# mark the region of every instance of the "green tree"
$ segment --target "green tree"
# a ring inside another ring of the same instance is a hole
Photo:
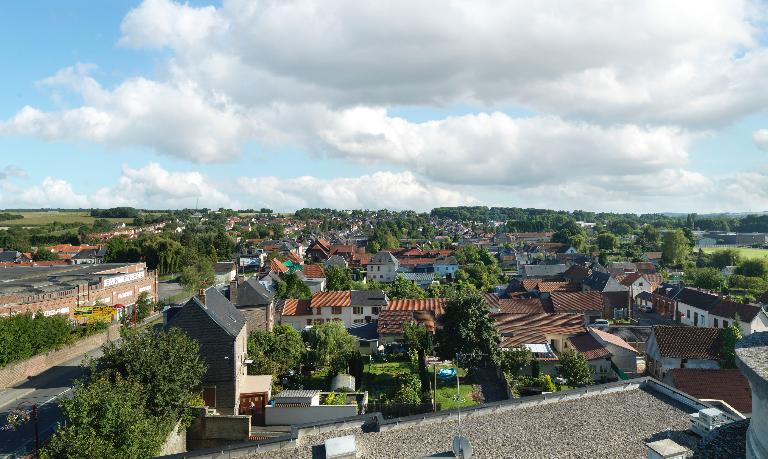
[[[518,346],[506,350],[501,353],[501,360],[500,365],[503,371],[508,373],[514,377],[519,376],[521,371],[531,364],[532,356],[531,350],[524,346]]]
[[[584,229],[573,221],[567,221],[558,227],[557,231],[554,232],[551,238],[552,241],[555,242],[572,245],[578,249],[577,244],[582,243],[579,241],[586,241],[586,233]]]
[[[146,388],[147,395],[146,402],[148,411],[153,415],[176,420],[185,415],[192,399],[197,394],[195,390],[199,387],[206,368],[199,355],[199,344],[177,328],[171,328],[168,332],[127,329],[121,329],[121,339],[119,343],[111,342],[103,346],[103,355],[96,362],[101,373],[117,374],[124,378],[137,382]]]
[[[556,391],[556,387],[552,380],[551,379],[550,375],[546,374],[540,378],[541,384],[541,388],[543,392],[552,392]]]
[[[277,283],[275,287],[275,295],[279,298],[284,299],[293,298],[306,299],[311,297],[311,291],[307,285],[299,278],[298,274],[294,272],[288,272],[282,276],[282,277]]]
[[[326,280],[326,286],[327,290],[336,291],[343,291],[350,290],[352,286],[352,278],[350,269],[342,266],[330,266],[325,268]]]
[[[560,375],[567,380],[569,385],[576,386],[584,386],[594,384],[592,373],[586,359],[581,353],[569,348],[564,350],[560,355]]]
[[[737,368],[736,363],[735,347],[737,342],[742,339],[743,336],[740,328],[738,324],[739,323],[738,319],[722,330],[723,336],[723,346],[721,366],[723,368]]]
[[[390,398],[392,402],[404,404],[411,404],[413,405],[420,404],[422,400],[421,395],[421,384],[418,378],[413,373],[401,373],[396,378],[395,386],[398,388]]]
[[[404,335],[403,344],[409,351],[422,352],[430,352],[432,347],[432,333],[422,324],[411,322],[404,324]]]
[[[681,229],[667,232],[664,236],[664,239],[662,249],[662,259],[665,264],[669,266],[681,265],[686,259],[690,251],[690,247],[689,242],[685,235]]]
[[[738,266],[740,259],[740,255],[738,251],[733,249],[727,249],[723,250],[718,250],[711,253],[709,257],[709,262],[711,266],[719,269],[723,269],[727,266]]]
[[[283,324],[277,324],[272,331],[258,330],[251,333],[248,340],[248,356],[253,359],[253,364],[249,366],[249,371],[255,374],[265,374],[280,375],[298,367],[305,351],[305,346],[300,333],[290,326]]]
[[[154,308],[154,303],[150,298],[148,292],[141,292],[138,297],[134,306],[136,309],[136,317],[137,323],[141,322],[148,317],[152,312]]]
[[[58,255],[44,248],[39,248],[33,255],[34,261],[53,261],[58,259]]]
[[[607,233],[602,233],[597,236],[597,244],[599,249],[608,251],[613,250],[618,247],[620,243],[619,239],[615,234]]]
[[[158,454],[165,438],[175,420],[153,416],[145,409],[148,393],[142,385],[136,381],[127,380],[118,375],[113,378],[99,376],[89,384],[76,383],[71,398],[65,397],[58,400],[66,423],[59,427],[49,443],[41,452],[40,458],[47,459],[94,458],[150,458]]]
[[[214,284],[215,279],[215,274],[213,264],[210,258],[203,256],[198,256],[193,264],[183,268],[180,281],[186,288],[196,290],[206,288]]]
[[[109,240],[106,247],[105,262],[111,263],[116,262],[136,262],[140,261],[141,254],[139,248],[135,242],[122,236],[114,237]]]
[[[686,271],[686,280],[697,287],[709,290],[718,291],[725,287],[726,279],[718,269],[712,268],[701,268],[699,269],[691,269]]]
[[[636,241],[644,251],[649,251],[656,250],[658,247],[660,239],[660,234],[657,228],[647,224],[642,228],[638,237]]]
[[[460,366],[467,368],[490,366],[498,362],[500,353],[500,338],[482,296],[475,294],[458,293],[446,303],[444,313],[439,319],[442,328],[438,335],[438,352],[441,358],[451,359],[455,358],[456,354],[460,354]]]
[[[398,274],[393,282],[387,285],[386,290],[387,294],[390,299],[420,299],[426,297],[426,292],[413,282],[408,280],[403,275]]]
[[[348,359],[358,350],[357,339],[349,334],[342,322],[338,321],[330,321],[328,322],[314,326],[303,333],[303,338],[309,349],[307,353],[307,359],[310,363],[319,368],[329,368],[332,373],[340,373],[346,369]]]
[[[755,277],[764,279],[768,279],[768,260],[755,258],[753,259],[746,259],[740,262],[735,271],[736,274],[742,275],[748,277]]]

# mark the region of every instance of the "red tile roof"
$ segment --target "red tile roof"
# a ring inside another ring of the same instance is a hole
[[[592,360],[609,358],[612,356],[611,352],[600,343],[589,333],[583,333],[569,338],[568,341],[574,349],[583,355],[588,360]]]
[[[653,327],[653,334],[662,357],[670,358],[691,359],[719,360],[723,348],[722,335],[722,329],[703,327],[673,326],[658,325]]]
[[[426,298],[424,299],[408,299],[390,300],[386,310],[391,311],[433,311],[437,317],[443,314],[446,301],[446,298]]]
[[[270,271],[274,271],[278,273],[284,273],[288,271],[288,268],[282,263],[278,260],[274,258],[271,260],[270,267]]]
[[[496,327],[501,337],[501,347],[512,347],[524,344],[547,344],[546,334],[574,335],[585,331],[584,316],[577,314],[495,314],[494,318]]]
[[[620,337],[616,335],[600,330],[596,328],[591,328],[591,332],[595,335],[600,339],[606,342],[633,352],[638,353],[637,349],[636,349]]]
[[[299,264],[299,265],[303,263],[303,258],[302,260],[299,256],[292,252],[289,252],[288,254],[288,258],[291,262],[295,264]]]
[[[311,315],[312,313],[310,308],[311,300],[307,299],[286,299],[282,309],[282,316],[298,316]]]
[[[351,306],[351,295],[350,291],[327,291],[325,292],[318,292],[313,294],[311,300],[311,308],[328,307],[336,307]]]
[[[399,335],[403,334],[403,329],[405,324],[414,322],[422,324],[430,331],[435,332],[436,324],[434,313],[430,311],[385,310],[379,314],[377,328],[379,335]]]
[[[672,382],[674,387],[698,399],[707,399],[722,400],[743,414],[748,414],[752,412],[752,394],[748,380],[738,369],[706,369],[680,368],[671,370]]]
[[[553,312],[551,310],[551,305],[544,305],[545,301],[537,298],[521,299],[514,298],[512,299],[503,299],[499,300],[499,306],[501,313],[516,314],[540,314]]]
[[[602,298],[599,292],[589,291],[591,292],[554,292],[550,295],[555,313],[582,313],[590,311],[603,311],[603,303]]]
[[[318,264],[311,264],[302,266],[302,271],[306,277],[311,278],[325,278],[325,273],[322,265]]]
[[[729,300],[723,300],[715,305],[710,311],[710,314],[715,316],[727,318],[734,320],[737,314],[739,316],[739,320],[748,323],[752,321],[762,310],[761,306],[740,303]]]

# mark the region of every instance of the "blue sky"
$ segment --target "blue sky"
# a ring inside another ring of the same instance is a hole
[[[155,208],[192,206],[267,207],[288,211],[303,206],[426,209],[441,205],[477,204],[621,211],[768,211],[768,93],[764,3],[743,1],[665,2],[618,6],[614,12],[603,12],[598,1],[556,3],[533,8],[479,2],[470,21],[461,3],[440,4],[445,12],[439,19],[428,13],[437,3],[426,1],[415,8],[396,0],[385,10],[369,4],[332,0],[319,7],[315,2],[174,2],[170,0],[75,2],[11,2],[0,17],[0,52],[8,64],[0,77],[0,147],[5,154],[0,167],[0,207],[60,207],[130,205]]]

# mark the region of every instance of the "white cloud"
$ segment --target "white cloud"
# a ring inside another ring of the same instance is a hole
[[[768,151],[768,129],[761,129],[753,132],[753,139],[756,145],[764,151]]]
[[[119,42],[120,45],[137,48],[160,48],[168,46],[175,48],[195,46],[207,39],[215,31],[225,26],[220,19],[217,10],[212,6],[197,8],[191,7],[187,4],[182,4],[165,0],[147,0],[128,13],[121,24],[122,37]]]
[[[50,177],[45,177],[40,185],[23,189],[17,197],[12,198],[14,202],[22,203],[30,207],[47,207],[54,208],[58,207],[67,208],[85,208],[90,207],[89,200],[87,196],[75,192],[70,183],[64,180]]]

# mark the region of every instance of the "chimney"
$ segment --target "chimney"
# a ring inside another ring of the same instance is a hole
[[[197,296],[200,301],[204,306],[206,302],[206,298],[205,289],[199,289],[198,295]]]
[[[229,297],[230,301],[233,305],[237,306],[237,296],[238,284],[238,279],[234,279],[230,281],[229,288]]]
[[[245,280],[244,275],[237,275],[236,277],[236,281],[238,286],[242,284],[244,281]]]

